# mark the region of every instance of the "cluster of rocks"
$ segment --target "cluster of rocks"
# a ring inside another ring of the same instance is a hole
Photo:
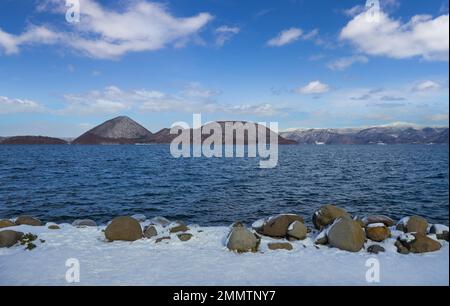
[[[397,240],[391,239],[400,254],[433,252],[439,250],[442,246],[439,240],[449,240],[449,231],[447,226],[436,224],[430,225],[425,218],[418,216],[405,217],[396,223],[393,219],[382,215],[371,215],[363,218],[353,217],[345,209],[332,205],[324,205],[314,212],[312,219],[313,229],[308,228],[305,224],[304,218],[295,214],[282,214],[256,221],[249,229],[241,222],[235,222],[230,228],[225,244],[228,249],[239,253],[258,251],[263,237],[268,237],[267,249],[272,250],[293,250],[292,242],[305,239],[312,233],[315,246],[325,245],[349,252],[358,252],[367,246],[367,252],[376,254],[385,251],[384,247],[379,244],[392,237],[393,230]],[[163,217],[156,217],[148,221],[145,215],[138,215],[117,217],[110,221],[103,231],[106,241],[135,241],[141,239],[152,239],[157,243],[177,237],[181,241],[187,241],[194,237],[189,227],[181,221],[172,222]],[[10,227],[20,225],[43,226],[43,222],[31,216],[23,215],[18,217],[13,221],[8,219],[0,220],[0,229],[8,228],[0,231],[0,247],[10,247],[20,242],[29,249],[35,248],[33,235],[11,230]],[[82,219],[73,221],[72,226],[81,228],[98,226],[95,221],[88,219]],[[47,228],[53,230],[61,229],[58,224],[46,223]],[[142,226],[143,221],[146,225]]]

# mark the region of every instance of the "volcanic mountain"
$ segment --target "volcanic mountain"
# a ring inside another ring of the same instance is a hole
[[[151,142],[152,133],[142,126],[130,118],[125,116],[122,116],[109,120],[85,133],[72,141],[72,144],[126,144],[147,143]]]
[[[5,145],[66,145],[69,143],[68,142],[62,139],[50,137],[40,136],[13,136],[15,137],[0,138],[0,144]]]

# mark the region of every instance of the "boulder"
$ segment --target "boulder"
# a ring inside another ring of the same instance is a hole
[[[169,225],[171,223],[167,218],[159,216],[153,218],[149,221],[153,224],[158,225],[164,226],[162,227]]]
[[[426,219],[422,217],[418,216],[410,216],[412,217],[407,217],[400,220],[396,227],[397,230],[402,231],[406,233],[414,233],[412,232],[426,234],[427,232],[428,227],[428,223]]]
[[[145,215],[141,214],[135,214],[131,216],[131,217],[135,219],[139,222],[143,222],[146,221],[147,217]]]
[[[278,238],[283,238],[287,236],[288,228],[293,222],[298,221],[304,224],[304,219],[300,216],[293,214],[282,214],[270,218],[265,221],[262,227],[256,230],[259,234],[271,237]]]
[[[328,244],[327,230],[325,229],[322,231],[316,236],[315,241],[314,243],[318,245],[324,245]]]
[[[158,233],[156,227],[153,225],[151,225],[147,227],[146,228],[144,231],[144,237],[147,238],[151,238],[158,235]]]
[[[395,243],[396,248],[398,253],[406,255],[410,253],[408,249],[404,246],[400,240],[397,240]]]
[[[389,228],[387,227],[382,223],[373,223],[366,226],[365,230],[367,238],[373,241],[380,242],[390,237],[391,233]]]
[[[287,234],[289,238],[293,238],[297,240],[303,240],[306,238],[307,234],[307,228],[302,222],[298,221],[295,221],[289,225]]]
[[[268,243],[268,248],[271,250],[278,250],[282,249],[287,250],[292,250],[293,248],[293,247],[290,243],[286,242],[281,242],[283,243]]]
[[[120,240],[123,241],[134,241],[142,238],[142,228],[137,220],[128,216],[122,216],[114,219],[112,221],[105,229],[105,236],[107,240],[112,241]]]
[[[428,237],[426,234],[420,233],[409,233],[400,236],[397,241],[411,253],[424,253],[437,251],[441,249],[442,245],[437,241]],[[400,247],[397,245],[398,249]]]
[[[0,228],[10,227],[12,226],[16,226],[16,224],[10,220],[6,219],[2,219],[1,221],[0,219]]]
[[[332,246],[342,250],[353,252],[358,252],[363,248],[365,240],[365,235],[364,231],[357,222],[348,218],[338,218],[329,229],[327,235],[329,244]]]
[[[76,219],[72,224],[72,226],[77,227],[96,227],[97,225],[95,221],[88,219]]]
[[[170,233],[175,233],[188,231],[190,229],[184,224],[185,223],[181,221],[177,221],[169,225],[170,229],[169,228]]]
[[[237,227],[232,227],[230,232],[228,235],[226,245],[229,250],[235,251],[239,253],[253,251],[251,252],[256,252],[258,248],[260,241],[256,235],[249,230],[242,226],[235,226]]]
[[[395,221],[389,217],[382,215],[371,215],[363,218],[362,220],[364,224],[364,227],[371,224],[382,223],[387,227],[390,227],[395,225]]]
[[[15,222],[18,225],[23,225],[38,226],[42,226],[42,222],[38,219],[31,216],[26,215],[22,215],[17,218]]]
[[[48,225],[48,229],[52,230],[56,230],[61,228],[59,226],[55,224],[50,224],[52,225]]]
[[[445,225],[439,224],[433,224],[430,228],[430,233],[433,234],[443,234],[445,232],[449,232],[449,227]]]
[[[376,245],[372,245],[367,248],[367,252],[373,254],[377,254],[381,252],[385,252],[385,250],[382,246]]]
[[[189,233],[181,233],[176,236],[180,239],[178,240],[180,240],[184,242],[189,240],[191,239],[193,235]]]
[[[320,230],[322,229],[326,226],[331,224],[338,218],[351,218],[350,214],[344,209],[337,207],[333,205],[325,205],[323,206],[314,212],[313,216],[312,221],[315,227],[315,228]]]
[[[0,248],[7,247],[9,248],[10,247],[14,245],[23,237],[24,233],[11,230],[2,230],[4,231],[0,231]]]

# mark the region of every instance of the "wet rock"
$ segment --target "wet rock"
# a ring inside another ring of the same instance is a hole
[[[123,217],[118,217],[112,220],[112,222],[106,227],[105,232],[105,236],[107,240],[112,241],[117,241],[115,240],[124,241],[134,241],[142,238],[143,235],[141,226],[137,220],[128,216],[121,216]]]
[[[299,221],[295,221],[289,225],[287,234],[289,238],[293,238],[297,240],[304,240],[307,236],[307,227],[301,222]]]
[[[283,238],[287,236],[288,228],[292,223],[296,221],[304,223],[304,219],[300,216],[293,214],[281,214],[267,219],[264,223],[260,228],[256,229],[259,234],[275,238]]]
[[[333,205],[324,205],[314,212],[312,220],[315,227],[315,228],[320,230],[327,226],[328,225],[332,224],[337,218],[351,218],[350,214],[344,209],[337,207]]]
[[[293,248],[293,247],[290,243],[286,242],[282,242],[278,243],[268,243],[268,248],[271,250],[278,250],[282,249],[287,250],[292,250]]]
[[[372,245],[368,247],[367,250],[368,253],[377,254],[381,252],[385,252],[385,250],[382,246],[376,245]]]
[[[15,222],[18,225],[23,225],[38,226],[42,226],[42,222],[38,219],[31,216],[26,215],[22,215],[17,218]]]
[[[363,248],[365,240],[365,235],[364,231],[357,222],[348,218],[340,218],[335,221],[328,231],[327,235],[329,244],[332,246],[342,250],[353,252],[358,252]]]
[[[23,237],[24,233],[16,231],[10,230],[2,230],[4,231],[0,231],[0,248],[8,247],[6,248],[8,248],[14,245]]]

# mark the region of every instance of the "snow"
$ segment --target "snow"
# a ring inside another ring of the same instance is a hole
[[[406,217],[402,218],[397,224],[400,225],[400,224],[404,226],[406,226],[408,222],[410,217]]]
[[[265,225],[266,219],[260,219],[258,220],[254,222],[253,221],[252,228],[257,229],[263,227],[264,223]]]
[[[380,263],[380,285],[449,285],[449,244],[443,241],[443,248],[439,251],[431,253],[402,255],[397,253],[394,243],[400,231],[393,231],[393,237],[381,243],[377,243],[385,248],[386,252],[376,255],[370,254],[363,250],[357,253],[350,253],[326,246],[315,246],[313,242],[317,233],[310,234],[306,240],[290,242],[294,247],[292,251],[281,250],[271,251],[266,247],[269,242],[284,241],[264,237],[261,242],[260,252],[252,253],[238,254],[227,249],[223,243],[229,229],[228,227],[208,227],[190,226],[193,239],[182,243],[175,234],[171,234],[171,239],[160,243],[155,243],[155,239],[144,239],[133,242],[106,242],[103,231],[104,226],[77,228],[67,224],[60,224],[61,230],[50,230],[45,227],[35,227],[24,225],[13,227],[14,230],[36,234],[46,242],[36,241],[37,247],[30,252],[20,245],[9,248],[0,248],[0,285],[73,285],[66,282],[65,276],[67,271],[66,261],[71,258],[79,259],[80,266],[80,285],[253,285],[370,285],[365,278],[367,270],[366,261],[376,257]],[[366,247],[375,243],[367,242]]]
[[[386,226],[382,223],[372,223],[374,224],[370,224],[365,227],[371,228],[384,227]]]
[[[403,233],[405,234],[401,234],[399,238],[402,241],[409,243],[415,240],[415,236],[411,233]]]
[[[449,232],[449,227],[445,225],[439,224],[434,224],[433,226],[435,230],[436,235],[437,234],[441,234],[445,231]]]

